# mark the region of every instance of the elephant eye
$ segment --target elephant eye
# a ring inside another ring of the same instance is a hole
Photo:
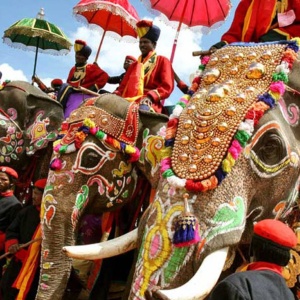
[[[101,157],[99,153],[93,149],[85,149],[84,154],[81,159],[81,164],[80,162],[81,167],[83,167],[89,169],[96,167],[99,162],[101,159]]]
[[[275,130],[271,130],[269,131],[268,131],[263,135],[252,149],[255,153],[260,162],[266,165],[271,166],[275,165],[279,163],[285,158],[288,156],[285,142],[281,135]]]

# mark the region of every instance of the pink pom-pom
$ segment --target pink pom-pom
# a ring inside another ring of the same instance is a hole
[[[50,169],[53,170],[61,170],[63,165],[62,162],[62,160],[58,158],[54,158],[50,163]]]
[[[171,158],[168,157],[168,158],[163,159],[161,162],[161,172],[163,172],[171,168]]]
[[[58,153],[61,146],[62,145],[58,144],[53,147],[53,151]]]
[[[187,104],[189,101],[183,97],[181,97],[179,101],[183,103]]]
[[[138,160],[140,156],[140,152],[138,148],[135,148],[136,152],[130,155],[129,163],[130,162],[134,162]]]
[[[91,130],[89,130],[91,134],[95,135],[97,131],[97,128],[95,127],[91,128],[89,129]]]
[[[209,62],[210,58],[209,56],[203,56],[201,59],[201,64],[205,65]]]
[[[228,151],[232,156],[235,160],[236,160],[243,149],[237,140],[234,140],[232,143],[232,144],[228,150]]]
[[[279,81],[275,81],[277,82],[272,82],[270,86],[270,90],[275,93],[280,93],[278,94],[283,95],[285,91],[285,87],[283,82]]]

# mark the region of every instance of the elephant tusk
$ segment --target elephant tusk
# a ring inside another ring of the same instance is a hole
[[[227,247],[209,254],[203,261],[203,262],[195,274],[188,282],[181,286],[177,288],[170,290],[159,290],[159,292],[171,300],[182,300],[183,294],[185,300],[201,300],[205,298],[211,291],[215,285],[221,273],[226,260],[227,255],[229,247]],[[211,271],[214,270],[214,272]]]
[[[88,260],[93,260],[102,259],[115,256],[129,251],[137,247],[138,230],[136,229],[117,238],[100,243],[93,244],[80,246],[66,246],[62,249],[68,257],[72,258]]]

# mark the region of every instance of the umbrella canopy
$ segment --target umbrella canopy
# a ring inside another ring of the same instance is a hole
[[[177,41],[182,23],[189,27],[201,26],[202,27],[211,27],[217,23],[225,20],[228,14],[231,7],[230,0],[143,0],[147,7],[151,9],[153,12],[158,11],[165,15],[170,21],[175,21],[179,22],[176,35],[173,46],[171,57],[171,63],[174,57]]]
[[[43,19],[44,15],[43,8],[39,13],[37,18],[25,18],[18,21],[4,31],[3,42],[15,48],[19,48],[25,50],[36,51],[34,67],[33,76],[35,75],[37,59],[38,52],[51,54],[54,55],[64,55],[70,52],[72,45],[71,43],[61,29],[55,25]]]
[[[110,35],[116,38],[126,36],[128,40],[137,38],[136,28],[136,24],[139,19],[139,17],[134,7],[130,4],[128,0],[82,0],[73,8],[73,12],[80,21],[84,21],[87,25],[91,26],[96,25],[103,29],[103,33],[98,49],[96,56],[95,61],[97,61],[103,41],[106,32],[110,32]]]

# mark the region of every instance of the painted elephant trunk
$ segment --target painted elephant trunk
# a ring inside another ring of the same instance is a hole
[[[66,208],[66,199],[56,194],[55,199],[52,194],[50,195],[46,192],[43,199],[41,215],[42,215],[42,224],[43,236],[50,236],[51,238],[43,239],[41,255],[41,272],[38,292],[36,298],[38,300],[46,299],[57,300],[62,299],[68,280],[71,270],[72,260],[64,255],[61,249],[61,244],[62,242],[67,245],[74,245],[74,233],[71,218],[67,218],[64,216],[72,214],[72,206]],[[48,190],[49,188],[49,181],[48,183]]]

